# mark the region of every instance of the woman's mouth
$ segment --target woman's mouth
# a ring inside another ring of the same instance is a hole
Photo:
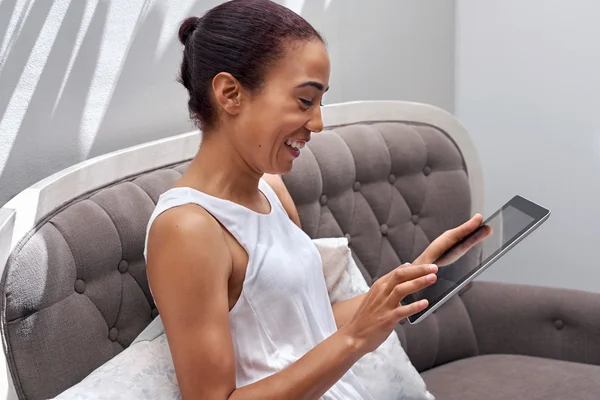
[[[293,157],[296,158],[300,155],[300,150],[305,146],[306,142],[302,141],[298,141],[293,139],[286,139],[284,143],[285,147],[289,150]]]
[[[292,139],[288,138],[285,142],[286,145],[294,149],[299,151],[300,150],[305,146],[305,142],[303,141],[299,141]]]

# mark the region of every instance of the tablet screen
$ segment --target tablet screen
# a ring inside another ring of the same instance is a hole
[[[457,287],[484,267],[500,253],[525,233],[541,219],[546,215],[546,210],[517,196],[490,217],[475,231],[449,250],[435,262],[439,268],[437,275],[439,279],[434,284],[405,298],[402,303],[406,304],[426,298],[429,302],[428,308],[410,317],[411,321],[417,319],[453,291]]]

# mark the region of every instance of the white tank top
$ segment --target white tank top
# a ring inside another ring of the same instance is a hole
[[[168,209],[187,204],[197,204],[204,208],[224,226],[248,253],[248,263],[241,295],[229,314],[236,361],[236,386],[242,387],[268,377],[293,363],[337,330],[324,278],[320,254],[308,236],[292,222],[272,188],[261,179],[258,187],[268,200],[271,207],[269,214],[260,214],[233,202],[214,197],[191,188],[172,188],[160,196],[148,225],[148,231],[155,218]],[[326,400],[337,400],[372,399],[350,369],[321,399]]]

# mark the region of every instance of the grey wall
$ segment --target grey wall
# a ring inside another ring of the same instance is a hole
[[[501,2],[470,0],[459,0],[457,4],[456,113],[473,136],[483,163],[487,211],[491,213],[517,192],[552,209],[553,214],[546,224],[483,275],[482,279],[565,287],[600,291],[600,266],[597,261],[598,239],[597,225],[600,220],[600,68],[600,2],[593,0],[564,1],[558,0],[505,0]]]
[[[175,36],[179,21],[190,14],[198,15],[221,1],[215,0],[118,0],[0,0],[0,205],[24,188],[54,172],[91,157],[131,145],[184,132],[193,128],[187,117],[185,93],[175,79],[182,50]],[[280,0],[303,15],[326,35],[333,63],[331,86],[326,102],[372,99],[401,99],[431,103],[452,111],[454,98],[454,1],[414,0],[382,0],[367,2],[360,0]]]

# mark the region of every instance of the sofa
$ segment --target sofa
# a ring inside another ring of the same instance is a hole
[[[150,294],[143,255],[145,228],[159,195],[168,189],[186,168],[201,142],[201,132],[194,131],[100,156],[59,172],[25,190],[0,209],[1,329],[4,351],[0,381],[1,398],[44,399],[60,394],[129,346],[158,314]],[[370,101],[331,105],[322,109],[326,130],[315,135],[284,180],[298,208],[303,229],[312,238],[347,236],[355,261],[369,284],[395,267],[416,258],[436,236],[468,219],[475,212],[483,212],[483,177],[477,152],[467,131],[451,114],[430,105],[397,101]],[[419,325],[399,324],[395,330],[410,359],[426,381],[428,388],[439,400],[562,399],[600,399],[600,293],[490,282],[478,279]]]

